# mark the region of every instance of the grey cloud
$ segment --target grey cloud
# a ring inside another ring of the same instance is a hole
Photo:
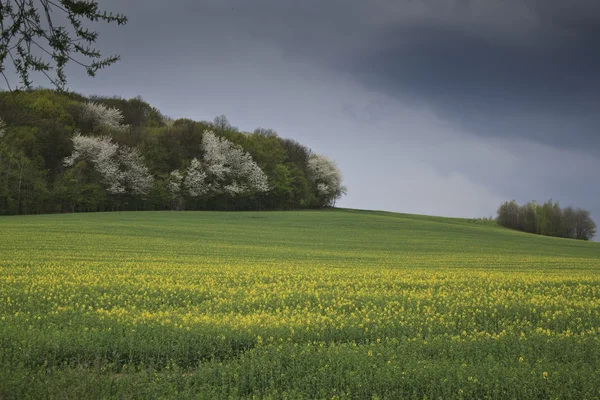
[[[600,67],[600,16],[597,5],[586,7],[582,1],[574,10],[562,10],[556,2],[537,3],[529,29],[522,29],[522,44],[509,39],[509,34],[496,30],[492,36],[487,29],[476,25],[463,25],[428,21],[424,23],[392,23],[375,35],[372,48],[340,63],[366,85],[396,96],[423,100],[432,106],[439,115],[465,125],[467,129],[482,135],[525,137],[554,145],[582,149],[600,154],[600,138],[597,129],[600,119],[600,75],[596,74]],[[504,15],[496,15],[501,21]]]
[[[306,0],[301,2],[264,0],[210,0],[212,1],[170,3],[161,16],[169,25],[177,39],[172,46],[187,47],[193,52],[201,42],[204,53],[188,55],[193,59],[202,59],[204,63],[218,63],[224,57],[236,57],[236,49],[246,47],[246,40],[255,40],[280,49],[288,60],[309,62],[331,70],[351,73],[370,90],[379,90],[404,101],[426,102],[443,118],[451,120],[479,135],[523,137],[560,147],[579,149],[600,154],[600,138],[596,128],[600,122],[600,74],[600,3],[583,0],[506,0],[432,0],[410,1],[377,0],[369,2],[332,0],[328,1]],[[246,54],[238,62],[257,62]]]
[[[353,74],[365,84],[396,96],[423,99],[433,106],[441,115],[464,123],[475,132],[483,134],[525,136],[559,145],[570,145],[588,149],[593,145],[600,149],[596,128],[600,119],[600,98],[598,94],[600,90],[600,46],[587,42],[550,48],[519,48],[456,30],[427,27],[412,28],[400,27],[382,37],[381,42],[389,43],[386,49],[360,54],[352,63],[344,63]]]

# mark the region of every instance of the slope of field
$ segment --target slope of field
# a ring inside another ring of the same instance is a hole
[[[600,244],[524,234],[497,227],[493,222],[349,210],[328,211],[219,213],[203,212],[138,212],[0,217],[0,398],[420,398],[563,398],[586,399],[600,397]]]

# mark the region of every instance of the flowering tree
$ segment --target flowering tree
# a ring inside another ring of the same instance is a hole
[[[327,205],[335,205],[336,200],[346,193],[347,190],[345,186],[342,186],[342,176],[341,172],[334,161],[323,155],[314,154],[308,160],[308,169],[312,179],[316,183],[318,195],[320,196]]]
[[[100,103],[92,102],[91,101],[83,104],[80,116],[85,121],[91,124],[93,132],[99,128],[104,128],[117,131],[126,131],[130,126],[122,124],[124,118],[120,110],[116,108],[108,107]]]
[[[184,178],[183,184],[187,190],[191,197],[197,197],[202,195],[208,192],[209,188],[206,183],[206,179],[207,175],[198,159],[194,158],[186,171],[185,180]]]
[[[122,176],[124,185],[129,188],[129,192],[135,195],[146,195],[151,189],[153,182],[153,178],[145,164],[143,157],[136,148],[132,148],[127,146],[120,147],[119,153],[120,161],[123,168]]]
[[[173,198],[180,196],[181,192],[181,188],[183,179],[183,175],[178,171],[176,170],[171,172],[167,185],[167,188],[169,192]]]
[[[5,134],[5,125],[4,121],[0,118],[0,140]]]
[[[118,156],[118,145],[112,142],[110,137],[106,136],[96,137],[89,137],[76,133],[72,139],[73,143],[73,151],[71,155],[65,158],[63,162],[65,166],[73,166],[79,159],[88,160],[92,162],[96,171],[102,176],[103,182],[107,187],[107,191],[112,194],[124,193],[125,189],[122,184],[122,174],[119,169]]]
[[[233,197],[240,194],[265,192],[269,190],[267,175],[261,169],[254,161],[250,155],[239,146],[224,138],[219,137],[211,131],[204,131],[201,147],[204,153],[203,161],[193,158],[183,177],[178,171],[173,171],[170,178],[169,189],[172,195],[179,195],[183,187],[191,197],[199,197],[205,195],[225,194]]]
[[[202,144],[202,148],[204,152],[204,169],[206,172],[206,178],[209,182],[207,188],[213,192],[222,192],[231,195],[236,195],[249,192],[267,192],[269,189],[267,176],[254,161],[249,153],[245,152],[241,146],[235,144],[224,138],[218,137],[211,131],[205,131],[203,135]]]
[[[148,193],[152,185],[153,179],[144,163],[143,158],[136,149],[126,147],[120,148],[118,144],[112,142],[110,137],[106,136],[96,137],[88,137],[78,133],[72,138],[73,144],[73,153],[63,161],[65,166],[73,166],[78,160],[86,160],[91,162],[102,178],[107,190],[111,194],[119,194],[128,192],[137,195],[144,195]]]

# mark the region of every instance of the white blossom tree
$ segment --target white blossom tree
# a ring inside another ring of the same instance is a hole
[[[167,188],[169,192],[173,198],[177,197],[181,195],[183,176],[179,171],[176,170],[171,172],[168,183],[167,184]]]
[[[73,153],[62,161],[65,166],[73,166],[78,160],[86,160],[91,162],[94,168],[100,175],[108,193],[113,194],[130,193],[136,195],[146,195],[152,187],[153,179],[144,163],[144,159],[136,149],[126,147],[120,148],[118,144],[112,142],[109,136],[89,137],[76,133],[72,139],[73,143]]]
[[[5,130],[5,126],[6,126],[1,117],[0,119],[0,139],[2,139],[6,132]]]
[[[342,174],[336,163],[334,161],[323,155],[313,154],[308,161],[308,169],[311,177],[317,186],[317,191],[320,197],[324,200],[327,205],[335,205],[336,200],[346,193],[347,189],[342,184]]]
[[[116,131],[126,131],[130,126],[122,124],[124,117],[119,109],[105,106],[103,104],[90,101],[82,105],[80,117],[85,121],[91,124],[92,128],[94,131],[99,128],[104,128]]]
[[[106,186],[109,193],[114,194],[124,193],[125,189],[122,183],[123,179],[122,173],[119,168],[118,155],[118,145],[112,142],[110,137],[106,136],[94,137],[89,137],[76,133],[72,139],[73,145],[73,151],[71,155],[65,158],[63,162],[65,166],[72,166],[78,161],[83,159],[92,162],[95,170],[102,176],[103,182]]]
[[[190,166],[187,168],[185,177],[183,181],[183,185],[187,190],[191,197],[197,197],[205,194],[208,192],[209,188],[206,182],[207,175],[198,159],[194,158],[191,162]]]
[[[174,201],[181,198],[184,192],[194,198],[207,195],[226,194],[233,197],[241,194],[267,192],[269,189],[267,176],[242,147],[216,135],[211,131],[204,131],[201,147],[203,154],[202,161],[197,158],[192,159],[184,174],[178,171],[171,172],[167,187]]]
[[[145,164],[143,156],[140,154],[138,149],[126,146],[122,146],[119,150],[120,161],[123,167],[123,182],[125,186],[129,188],[129,192],[135,195],[144,195],[148,194],[152,187],[153,182],[153,178]]]
[[[212,131],[205,131],[203,135],[202,146],[204,153],[204,168],[208,182],[208,190],[215,192],[222,192],[231,195],[236,195],[249,192],[266,192],[269,190],[268,179],[266,175],[254,161],[249,153],[245,152],[241,146],[235,144],[224,138],[216,136]]]

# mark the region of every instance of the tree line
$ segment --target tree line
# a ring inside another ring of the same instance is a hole
[[[574,208],[570,206],[565,208],[561,208],[558,202],[554,202],[550,200],[542,204],[533,201],[520,205],[514,200],[504,202],[498,209],[497,221],[499,225],[509,228],[525,232],[543,235],[584,240],[590,240],[595,236],[597,227],[589,211],[579,208]]]
[[[334,206],[336,201],[347,192],[342,183],[342,174],[336,163],[325,155],[318,154],[294,140],[280,137],[274,130],[260,127],[251,132],[244,132],[234,127],[223,114],[212,121],[195,121],[188,119],[171,119],[139,97],[131,99],[90,96],[45,89],[9,92],[0,90],[0,214],[23,214],[125,210],[285,210]]]

